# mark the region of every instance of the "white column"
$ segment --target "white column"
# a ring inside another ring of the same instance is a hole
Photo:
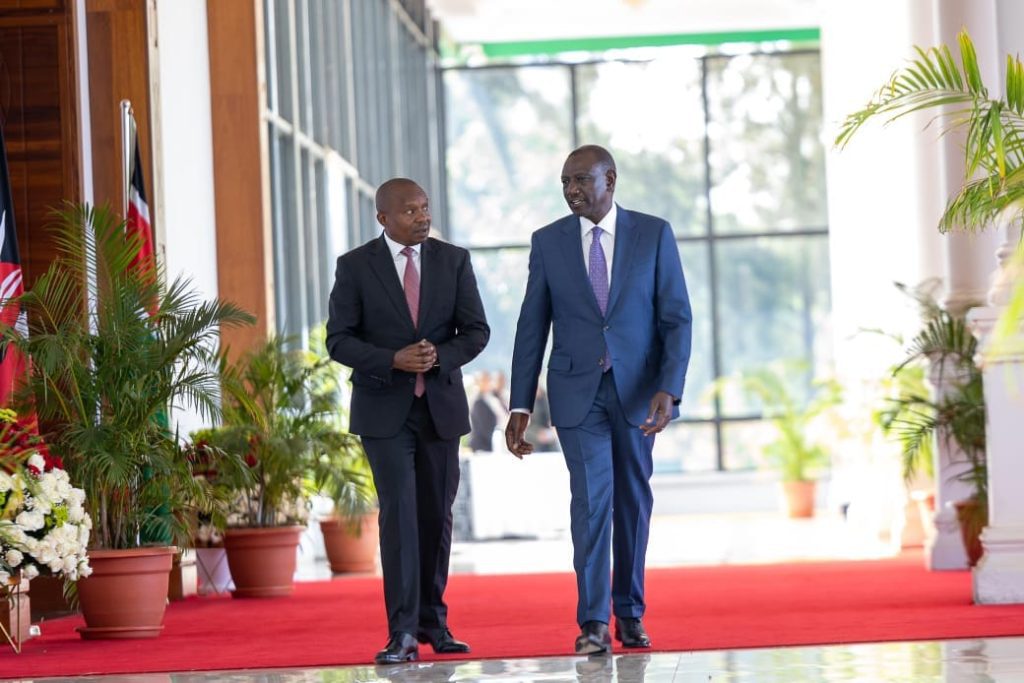
[[[964,315],[969,308],[986,300],[998,237],[992,230],[972,234],[958,231],[947,234],[943,239],[946,289],[942,304],[953,315]],[[955,479],[965,468],[962,456],[951,441],[940,437],[936,442],[934,463],[936,494],[935,532],[927,549],[926,560],[930,569],[964,569],[967,564],[953,503],[970,495],[971,487]],[[966,27],[974,43],[983,80],[989,84],[997,83],[999,71],[996,46],[996,16],[994,0],[937,0],[935,7],[935,26],[938,42],[948,46],[958,60],[957,34]],[[941,156],[942,191],[946,200],[955,196],[965,181],[964,135],[961,130],[944,136],[939,141]],[[941,368],[932,368],[930,373],[937,400],[947,394],[956,378]]]
[[[956,231],[948,234],[945,244],[947,287],[944,302],[945,308],[955,315],[962,315],[970,308],[986,301],[990,277],[995,265],[995,252],[1000,240],[993,230],[987,230],[974,234]],[[940,43],[948,45],[959,63],[957,34],[966,27],[974,44],[983,81],[993,90],[998,90],[1000,74],[995,0],[937,0],[935,18],[936,32]],[[943,172],[947,199],[952,198],[965,182],[965,162],[963,150],[965,132],[961,130],[944,136],[941,140]]]
[[[968,565],[968,560],[962,539],[954,503],[970,497],[972,493],[971,484],[958,480],[958,475],[968,469],[962,452],[947,434],[941,433],[936,436],[934,448],[935,460],[935,497],[934,532],[927,535],[925,558],[928,568],[934,570],[965,569]],[[950,361],[934,362],[929,365],[929,380],[933,388],[934,400],[941,401],[954,389],[954,385],[964,381],[965,373]]]
[[[837,375],[844,386],[846,399],[856,406],[876,399],[877,385],[904,356],[904,350],[884,336],[863,333],[872,328],[909,339],[920,328],[913,303],[894,287],[896,281],[912,286],[929,279],[943,279],[946,270],[941,236],[936,227],[946,199],[940,172],[939,131],[926,127],[931,116],[921,112],[882,126],[881,120],[865,126],[844,150],[828,146],[826,159],[831,262],[832,323]],[[831,143],[847,115],[862,108],[895,71],[914,56],[912,45],[935,45],[932,3],[879,0],[836,2],[820,2],[822,34],[821,46],[826,140]],[[891,517],[907,507],[899,495],[881,495],[874,483],[893,474],[883,466],[865,463],[862,452],[850,452],[846,471],[835,470],[836,482],[848,490],[851,518],[872,520],[869,532],[889,533],[895,521]],[[877,445],[872,463],[898,462],[900,444],[893,438]],[[864,50],[864,35],[871,35],[871,49]],[[884,486],[886,491],[901,492],[901,486]]]
[[[1019,0],[997,0],[997,23],[999,76],[998,87],[991,87],[990,91],[1004,92],[1006,69],[1006,54],[1024,57],[1024,3]],[[988,292],[988,303],[994,307],[1007,304],[1019,273],[1006,268],[1015,253],[1021,246],[1021,225],[1019,221],[1003,221],[998,227],[998,234],[1001,241],[995,255],[999,263],[992,277],[991,286]]]
[[[1018,327],[1016,336],[1009,340],[993,340],[992,331],[1003,309],[999,307],[978,307],[969,312],[968,319],[980,342],[979,363],[982,369],[986,409],[986,462],[988,470],[988,492],[989,522],[982,534],[984,554],[973,573],[974,594],[976,603],[1024,603],[1024,466],[1022,451],[1022,426],[1024,422],[1024,325]]]
[[[1002,241],[996,254],[999,262],[989,294],[990,307],[972,309],[968,318],[980,342],[979,365],[982,369],[986,408],[986,460],[988,471],[989,524],[982,533],[983,557],[973,572],[974,600],[979,603],[1024,603],[1024,495],[1024,460],[1022,456],[1022,425],[1024,421],[1024,324],[1008,339],[993,338],[993,331],[1014,281],[1024,275],[1003,267],[1020,244],[1021,224],[1017,221],[1006,221],[998,230]],[[999,54],[1005,59],[1006,54],[1020,55],[1024,49],[1024,2],[997,0]],[[1002,80],[1006,75],[1001,58],[999,92],[1003,93]]]

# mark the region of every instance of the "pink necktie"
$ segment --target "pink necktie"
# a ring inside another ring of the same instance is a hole
[[[414,251],[412,247],[406,246],[400,253],[407,258],[403,279],[403,285],[406,299],[414,326],[418,326],[418,310],[420,294],[420,278],[413,262]],[[425,381],[422,373],[417,373],[414,390],[414,396],[419,397],[425,393]]]

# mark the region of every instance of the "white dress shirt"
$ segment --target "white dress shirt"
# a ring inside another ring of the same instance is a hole
[[[407,259],[405,255],[401,253],[405,246],[391,239],[385,231],[384,238],[392,254],[399,282],[402,286],[404,291],[404,276]],[[422,276],[421,263],[421,244],[412,245],[413,253],[412,262],[418,274]]]
[[[595,225],[599,225],[603,230],[600,240],[603,249],[608,270],[608,281],[610,286],[614,248],[614,235],[616,227],[617,213],[617,207],[614,202],[606,215],[596,224],[586,217],[580,217],[580,226],[582,237],[582,245],[584,261],[587,273],[589,273],[589,255],[593,238],[591,231]]]

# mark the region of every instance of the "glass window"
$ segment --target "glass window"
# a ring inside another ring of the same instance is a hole
[[[489,342],[483,353],[474,360],[469,369],[502,370],[506,372],[510,369],[516,326],[525,289],[525,284],[528,272],[529,248],[512,248],[475,251],[472,255],[472,262],[491,333]]]
[[[566,153],[572,148],[572,113],[569,70],[564,67],[526,67],[447,71],[445,75],[447,91],[447,158],[449,213],[452,240],[461,244],[478,246],[528,243],[531,232],[568,213],[561,194],[559,176]]]
[[[423,46],[429,41],[400,19],[401,5],[383,0],[264,0],[266,62],[269,134],[275,301],[279,332],[297,335],[305,344],[310,330],[326,319],[329,291],[333,284],[335,259],[345,249],[380,234],[373,204],[375,185],[388,176],[402,173],[422,180],[438,216],[444,216],[445,194],[431,187],[440,156],[441,122],[428,115],[435,113],[440,78],[430,66],[437,57]]]
[[[681,408],[681,416],[688,418],[714,418],[714,405],[707,398],[715,373],[713,351],[713,323],[711,313],[711,287],[709,261],[709,245],[705,242],[680,242],[679,249],[693,315],[693,335],[690,360]]]
[[[716,397],[714,378],[756,369],[781,360],[801,360],[811,369],[791,376],[796,397],[806,396],[811,376],[830,367],[830,302],[819,55],[815,52],[694,56],[671,48],[644,62],[606,60],[593,63],[449,70],[444,73],[449,197],[453,240],[471,247],[492,332],[491,343],[474,367],[508,370],[526,275],[530,232],[567,213],[556,177],[573,142],[602,144],[615,155],[618,172],[616,199],[622,206],[667,218],[675,228],[694,315],[692,356],[681,411],[683,421],[672,424],[655,442],[655,466],[658,473],[759,467],[762,447],[771,430],[760,417],[761,407],[732,392]]]
[[[713,424],[687,423],[677,421],[672,423],[661,433],[656,436],[653,454],[655,473],[715,471],[716,467],[716,438]]]
[[[821,228],[827,225],[820,58],[817,52],[775,55],[746,55],[707,58],[708,132],[712,186],[711,201],[715,232],[720,233]]]
[[[716,242],[715,259],[719,308],[721,375],[731,375],[754,370],[780,360],[801,359],[817,370],[827,369],[831,362],[830,313],[828,242],[825,236],[791,236],[735,239]],[[750,410],[745,405],[724,406],[726,414],[744,414]]]
[[[775,439],[777,434],[776,428],[769,421],[759,420],[742,422],[726,422],[723,426],[722,433],[724,462],[725,468],[735,470],[764,468],[767,464],[764,453],[765,447]]]
[[[294,35],[294,26],[290,10],[291,0],[274,0],[274,66],[277,113],[283,118],[290,121],[294,120],[293,92],[294,84],[292,69],[292,39]]]
[[[607,62],[577,67],[577,81],[579,104],[579,144],[595,143],[613,150],[618,173],[615,196],[620,205],[667,218],[678,235],[704,234],[707,229],[707,205],[704,164],[704,113],[701,97],[700,63],[691,57],[667,55],[644,63]]]

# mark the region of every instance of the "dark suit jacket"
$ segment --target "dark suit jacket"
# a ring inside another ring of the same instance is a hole
[[[470,410],[471,430],[468,444],[470,449],[474,451],[491,451],[493,434],[498,424],[498,418],[491,406],[484,397],[480,395],[473,403]]]
[[[691,350],[691,310],[678,250],[671,226],[663,219],[618,207],[609,298],[606,314],[602,314],[592,289],[583,257],[580,219],[572,214],[536,231],[532,237],[527,286],[518,322],[512,362],[510,407],[532,409],[549,332],[553,338],[548,365],[547,386],[552,422],[556,427],[575,428],[589,412],[603,373],[602,362],[606,347],[611,354],[614,384],[629,423],[639,426],[647,416],[650,399],[659,389],[678,399],[682,396]]]
[[[326,344],[332,359],[353,369],[351,380],[353,387],[349,430],[358,435],[381,438],[394,436],[405,422],[414,397],[415,374],[392,369],[395,351],[425,338],[437,347],[438,365],[425,375],[426,397],[438,435],[448,440],[470,432],[467,401],[460,368],[480,353],[489,339],[489,330],[467,249],[430,238],[421,247],[421,295],[418,327],[412,320],[392,256],[383,235],[337,258],[335,283],[330,297]]]

